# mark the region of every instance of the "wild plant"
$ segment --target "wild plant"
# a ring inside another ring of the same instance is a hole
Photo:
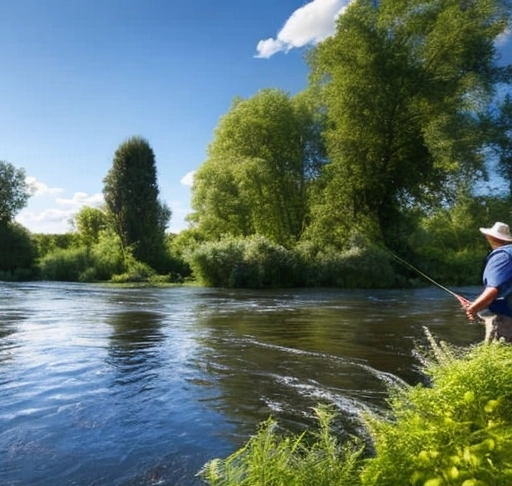
[[[263,423],[256,434],[248,441],[246,445],[225,459],[215,459],[207,463],[198,474],[212,486],[359,486],[359,459],[363,448],[354,441],[343,444],[339,443],[331,427],[334,416],[333,412],[324,407],[319,407],[314,410],[318,419],[319,429],[315,432],[305,432],[295,435],[280,433],[276,421],[271,418]]]
[[[510,486],[512,482],[512,376],[512,346],[503,343],[481,344],[462,351],[441,343],[433,348],[433,354],[424,371],[430,382],[429,386],[420,385],[403,390],[392,390],[390,396],[391,419],[377,416],[366,416],[366,424],[374,443],[374,456],[365,461],[361,478],[363,486],[395,486],[399,484],[417,486]]]

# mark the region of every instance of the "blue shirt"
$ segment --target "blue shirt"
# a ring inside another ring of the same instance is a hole
[[[509,305],[507,297],[512,296],[512,243],[498,248],[492,251],[487,258],[485,268],[483,274],[483,283],[485,287],[494,287],[498,289],[498,298],[490,304],[489,309],[493,312],[506,315],[512,317],[512,306]]]

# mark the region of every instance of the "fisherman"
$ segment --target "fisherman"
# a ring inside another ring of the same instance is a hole
[[[490,228],[479,228],[485,236],[492,250],[487,257],[482,277],[484,288],[480,295],[472,302],[468,302],[465,308],[467,316],[473,320],[478,316],[484,319],[486,324],[486,341],[503,339],[508,342],[512,342],[512,236],[508,224],[497,222]],[[485,317],[485,311],[490,315]]]

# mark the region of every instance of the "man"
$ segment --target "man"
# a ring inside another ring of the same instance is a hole
[[[478,313],[486,309],[490,312],[490,317],[484,317],[483,313],[479,316],[486,320],[486,328],[491,324],[491,329],[486,329],[486,341],[503,338],[505,341],[512,342],[512,235],[508,225],[497,221],[492,228],[480,228],[480,231],[484,234],[490,245],[492,250],[487,258],[482,276],[484,289],[480,295],[472,302],[468,302],[465,308],[467,316],[474,320]]]

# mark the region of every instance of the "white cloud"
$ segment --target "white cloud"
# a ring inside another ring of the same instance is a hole
[[[27,207],[17,215],[16,220],[30,231],[34,233],[63,233],[71,231],[71,226],[70,222],[76,213],[85,206],[100,207],[104,202],[103,195],[100,193],[90,195],[84,192],[77,192],[70,198],[61,197],[65,190],[59,188],[51,188],[43,182],[39,181],[34,177],[27,177],[26,180],[30,192],[33,197],[29,199]]]
[[[196,171],[190,171],[192,172],[188,172],[185,176],[184,175],[180,181],[181,184],[187,186],[192,186],[193,184],[193,180],[195,172]]]
[[[63,189],[59,188],[50,188],[45,184],[43,182],[39,181],[34,177],[28,176],[25,181],[29,189],[30,194],[33,196],[40,196],[53,195],[58,194],[63,192]]]
[[[70,231],[70,222],[75,212],[71,209],[66,210],[54,208],[39,209],[24,209],[17,215],[16,220],[30,231],[34,233],[65,233]]]
[[[292,49],[302,47],[309,44],[315,44],[334,34],[335,30],[335,24],[337,16],[340,15],[351,0],[314,0],[302,7],[294,11],[282,28],[278,33],[276,38],[271,38],[259,41],[257,45],[257,53],[255,57],[264,58],[268,58],[279,52],[287,52]]]
[[[185,229],[189,227],[188,221],[187,223],[186,218],[190,213],[191,209],[188,205],[184,205],[182,201],[174,200],[169,203],[169,205],[172,210],[172,215],[168,230],[173,233],[178,233]]]
[[[97,193],[90,196],[84,192],[76,192],[71,199],[59,198],[55,200],[57,204],[65,206],[69,206],[74,209],[80,209],[85,206],[100,207],[104,202],[103,194]]]

